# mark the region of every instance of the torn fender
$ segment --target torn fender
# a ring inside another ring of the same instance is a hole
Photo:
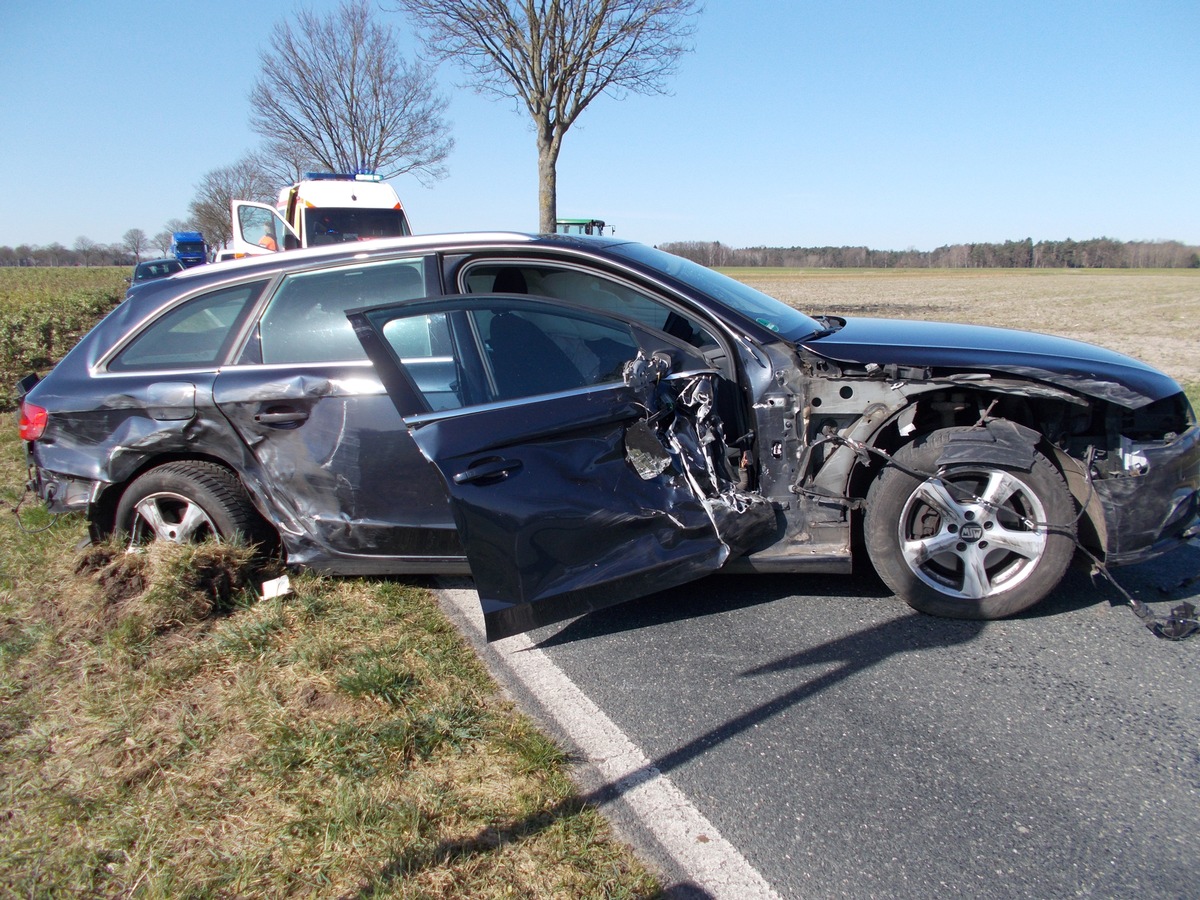
[[[938,460],[938,467],[960,464],[972,464],[1005,466],[1027,472],[1032,469],[1040,434],[1032,429],[1008,420],[991,420],[979,427],[955,433],[950,439]]]

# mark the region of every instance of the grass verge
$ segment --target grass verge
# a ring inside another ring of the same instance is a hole
[[[37,534],[26,534],[7,510],[0,536],[0,881],[12,895],[476,897],[648,897],[660,891],[654,880],[610,833],[600,814],[578,800],[563,753],[500,696],[478,659],[442,615],[428,589],[402,581],[293,578],[294,592],[282,598],[256,602],[251,586],[270,573],[256,570],[244,548],[210,545],[128,554],[118,545],[73,551],[83,525],[66,518]],[[2,438],[2,498],[9,511],[18,499],[20,445],[8,433]],[[21,510],[27,529],[51,524],[40,507]]]

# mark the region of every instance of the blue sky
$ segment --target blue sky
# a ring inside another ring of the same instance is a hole
[[[709,0],[690,54],[683,58],[669,96],[602,98],[589,107],[565,139],[559,170],[559,214],[605,218],[621,236],[643,241],[718,240],[733,246],[865,244],[878,249],[927,249],[958,242],[1109,237],[1125,240],[1174,239],[1200,245],[1200,4],[1195,0],[1116,2],[737,2]],[[203,173],[235,161],[259,142],[248,126],[248,97],[272,24],[295,10],[295,4],[215,0],[186,4],[116,0],[44,0],[3,4],[0,19],[0,245],[73,243],[78,236],[114,243],[132,226],[154,235],[170,218],[183,217]],[[404,176],[393,181],[419,232],[536,228],[536,154],[527,116],[508,102],[483,99],[462,86],[459,72],[447,66],[438,71],[456,141],[447,178],[427,188]],[[418,48],[401,16],[388,13],[410,55]],[[317,11],[335,9],[336,0],[311,0]]]

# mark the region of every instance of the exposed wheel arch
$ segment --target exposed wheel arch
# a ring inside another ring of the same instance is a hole
[[[970,395],[975,400],[957,414],[931,422],[928,416],[918,417],[913,414],[914,408],[935,398],[926,394],[914,396],[911,402],[887,418],[866,442],[871,447],[892,455],[909,442],[943,428],[972,426],[978,422],[979,410],[988,408],[992,400],[1006,401],[1005,416],[998,413],[996,417],[1039,432],[1033,447],[1054,465],[1065,480],[1077,506],[1082,509],[1078,519],[1077,538],[1080,544],[1098,556],[1103,556],[1106,546],[1104,515],[1099,498],[1088,482],[1084,463],[1058,446],[1045,436],[1046,427],[1028,406],[1020,401],[1024,398],[978,392]],[[857,460],[847,478],[846,497],[865,499],[873,483],[883,473],[882,457],[872,454],[869,466]],[[917,423],[912,433],[903,435],[900,422]],[[856,536],[861,538],[861,529],[856,527]],[[863,547],[862,543],[856,540],[856,546]]]
[[[1075,554],[1076,505],[1061,472],[1045,455],[1032,448],[1028,465],[1022,460],[1008,464],[966,454],[949,463],[941,459],[956,437],[972,430],[961,425],[924,434],[901,447],[869,489],[862,529],[868,554],[877,573],[896,594],[921,612],[956,618],[991,619],[1017,614],[1040,601],[1057,585]]]

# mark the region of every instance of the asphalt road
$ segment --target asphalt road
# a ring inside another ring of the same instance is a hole
[[[1200,897],[1200,699],[1197,694],[1200,635],[1179,644],[1157,639],[1139,623],[1110,587],[1074,570],[1059,591],[1033,613],[1011,621],[976,623],[922,617],[892,597],[874,577],[718,577],[532,633],[529,637],[687,796],[782,897]],[[1162,562],[1117,571],[1123,585],[1162,615],[1185,598],[1200,606],[1200,583],[1178,584],[1200,572],[1200,547],[1188,547]]]

